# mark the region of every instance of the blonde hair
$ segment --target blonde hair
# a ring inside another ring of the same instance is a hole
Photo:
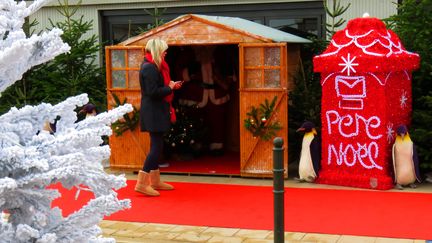
[[[159,69],[162,62],[163,56],[163,52],[167,50],[168,49],[168,45],[164,40],[158,39],[149,39],[147,43],[145,49],[146,51],[151,53],[154,63],[156,64]]]

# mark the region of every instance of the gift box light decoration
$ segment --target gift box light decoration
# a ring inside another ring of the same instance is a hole
[[[378,189],[389,189],[393,187],[393,182],[391,172],[391,145],[394,139],[395,129],[399,124],[410,124],[412,98],[411,93],[411,71],[419,67],[419,56],[406,50],[395,33],[387,29],[381,20],[366,16],[349,21],[345,29],[335,33],[327,49],[320,55],[314,57],[314,71],[321,73],[322,97],[322,108],[321,112],[322,128],[322,169],[317,182],[319,183]]]

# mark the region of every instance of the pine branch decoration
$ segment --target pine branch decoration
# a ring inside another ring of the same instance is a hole
[[[265,99],[265,102],[260,104],[258,108],[252,106],[250,111],[246,113],[248,118],[244,120],[244,127],[252,133],[253,137],[258,137],[265,141],[269,140],[277,134],[275,133],[283,128],[278,121],[276,121],[269,123],[268,120],[272,115],[274,111],[275,105],[277,100],[277,96],[274,96],[273,100],[270,103],[268,99]]]
[[[133,107],[133,111],[130,113],[124,114],[122,119],[120,119],[112,124],[112,129],[114,132],[116,136],[120,136],[125,132],[129,130],[133,132],[138,125],[139,123],[139,113],[138,109],[134,106]],[[115,107],[117,107],[123,105],[127,103],[127,99],[125,98],[122,103],[116,94],[112,94],[113,97],[115,102]]]

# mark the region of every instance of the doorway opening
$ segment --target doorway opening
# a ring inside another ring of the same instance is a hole
[[[170,67],[172,81],[184,81],[181,89],[175,91],[173,105],[176,111],[177,122],[172,126],[170,133],[165,134],[164,157],[161,161],[161,171],[167,173],[223,175],[238,176],[240,175],[239,88],[238,65],[239,52],[238,45],[227,44],[223,45],[196,45],[170,46],[167,52],[166,59]]]

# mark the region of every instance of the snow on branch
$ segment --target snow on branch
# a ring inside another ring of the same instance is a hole
[[[0,211],[8,210],[11,214],[8,223],[2,222],[2,228],[15,231],[13,241],[22,242],[47,237],[58,242],[69,242],[73,236],[80,242],[84,239],[95,241],[106,241],[95,236],[100,233],[97,223],[106,215],[130,206],[130,200],[117,200],[115,190],[126,186],[126,177],[106,174],[101,165],[103,160],[109,158],[110,152],[108,145],[102,145],[102,136],[111,134],[110,124],[133,110],[131,105],[127,104],[81,121],[77,121],[77,115],[74,110],[88,102],[87,94],[82,94],[68,99],[56,105],[44,104],[36,106],[26,106],[20,109],[13,108],[7,113],[0,117],[0,132],[9,136],[0,138],[0,196]],[[97,197],[81,210],[64,219],[58,211],[50,208],[51,202],[60,195],[53,189],[46,189],[49,185],[60,183],[66,188],[74,187],[91,191]],[[42,130],[43,121],[57,119],[58,130],[53,134]],[[41,232],[50,232],[49,237]],[[61,234],[66,228],[69,233]]]
[[[40,35],[33,35],[28,39],[22,28],[26,18],[48,2],[47,0],[40,0],[34,1],[28,8],[25,1],[18,2],[11,0],[1,0],[0,4],[0,92],[2,92],[16,81],[22,78],[23,73],[32,67],[48,61],[60,54],[68,52],[70,49],[69,45],[63,42],[61,38],[62,30],[55,28],[48,32],[45,32]]]
[[[110,147],[103,144],[102,136],[112,135],[111,124],[133,110],[130,103],[78,122],[76,109],[88,103],[87,93],[66,99],[59,104],[53,105],[44,103],[34,106],[26,106],[19,109],[14,107],[0,117],[0,242],[25,242],[48,243],[77,242],[111,242],[115,240],[100,237],[101,231],[97,225],[105,216],[130,207],[130,200],[119,200],[115,191],[127,185],[124,175],[118,176],[106,174],[103,169],[102,162],[110,157]],[[47,61],[62,53],[69,51],[69,46],[60,39],[61,30],[55,28],[49,32],[27,38],[22,28],[25,19],[49,1],[37,0],[27,7],[25,1],[0,0],[0,93],[19,79],[29,68]],[[76,187],[79,191],[84,190],[92,192],[94,196],[84,207],[66,217],[62,215],[61,209],[51,207],[52,201],[62,195],[55,187],[60,185],[66,188]],[[46,122],[56,123],[56,130],[52,133],[43,129]],[[9,217],[4,217],[6,211]]]

